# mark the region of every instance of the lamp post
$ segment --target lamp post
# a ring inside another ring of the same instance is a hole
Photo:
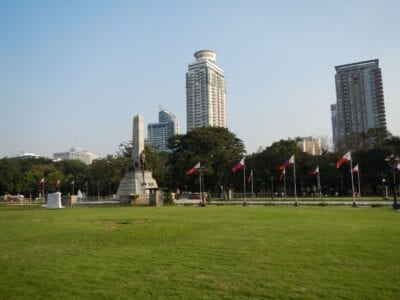
[[[393,177],[393,209],[399,209],[400,207],[400,206],[397,202],[397,197],[396,178],[396,172],[400,158],[397,156],[393,154],[392,154],[387,157],[386,158],[385,160],[388,164],[390,166]]]
[[[386,179],[383,178],[382,180],[383,192],[383,199],[386,200],[388,199],[388,192],[386,183]]]

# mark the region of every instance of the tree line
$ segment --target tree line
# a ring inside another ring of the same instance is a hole
[[[243,142],[235,134],[224,128],[206,127],[193,130],[186,134],[173,137],[169,142],[170,153],[159,153],[146,144],[147,169],[151,170],[160,187],[173,191],[179,190],[197,192],[199,188],[199,175],[186,175],[186,171],[200,161],[204,173],[204,187],[207,192],[218,193],[229,188],[237,192],[243,192],[243,171],[232,173],[231,169],[241,158],[245,157],[247,176],[253,170],[254,192],[271,196],[282,193],[283,185],[278,167],[293,154],[296,159],[296,181],[299,195],[310,196],[314,195],[316,190],[316,178],[310,174],[317,165],[320,171],[322,194],[332,196],[336,195],[345,196],[351,195],[350,171],[348,164],[339,170],[336,169],[336,162],[345,152],[351,150],[354,164],[359,164],[362,195],[382,195],[383,183],[392,184],[392,170],[385,160],[390,154],[400,154],[400,138],[392,135],[384,129],[374,129],[362,134],[354,134],[337,143],[337,152],[324,149],[321,155],[314,156],[303,152],[297,146],[298,138],[277,141],[259,153],[246,154]],[[76,160],[54,161],[45,158],[31,159],[6,158],[0,159],[0,195],[8,193],[37,196],[43,190],[39,180],[45,177],[44,188],[46,193],[59,190],[64,194],[72,193],[73,187],[75,193],[79,190],[93,196],[109,196],[116,193],[121,180],[131,164],[131,143],[125,142],[120,145],[117,152],[104,158],[95,160],[90,166]],[[293,173],[288,169],[286,175],[287,191],[288,195],[293,194]],[[249,192],[251,183],[246,181]]]

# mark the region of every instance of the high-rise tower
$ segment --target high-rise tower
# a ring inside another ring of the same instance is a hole
[[[172,137],[180,133],[180,124],[177,120],[174,114],[170,112],[164,108],[160,106],[159,119],[158,123],[152,123],[148,124],[148,143],[154,147],[158,151],[169,151],[168,146],[167,148],[168,140]]]
[[[360,133],[365,132],[372,128],[386,128],[386,117],[383,92],[381,69],[379,67],[379,59],[366,61],[337,66],[335,66],[336,72],[335,78],[337,101],[336,105],[331,106],[333,133],[335,144],[342,138],[352,133]]]
[[[226,92],[225,79],[223,70],[216,65],[216,52],[209,50],[200,50],[194,54],[196,61],[189,65],[186,75],[187,132],[194,128],[207,126],[220,127],[226,127]]]

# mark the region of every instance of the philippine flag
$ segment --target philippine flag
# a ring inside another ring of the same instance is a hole
[[[312,171],[311,175],[313,176],[317,176],[319,173],[319,166],[318,166]]]
[[[277,168],[280,170],[281,170],[285,169],[288,166],[295,163],[295,158],[293,154],[292,156],[281,165]]]
[[[252,169],[248,178],[248,183],[253,182],[253,171]]]
[[[190,175],[195,173],[199,171],[200,167],[200,162],[197,163],[197,164],[186,172],[187,175]]]
[[[344,155],[342,156],[344,157],[340,158],[336,164],[336,168],[339,169],[340,169],[343,164],[346,163],[351,160],[351,153],[350,151],[348,152]]]
[[[282,171],[281,175],[280,176],[279,180],[282,181],[282,180],[285,176],[285,169],[286,171],[285,167]]]
[[[245,162],[243,157],[234,167],[231,168],[232,172],[235,172],[241,169],[245,166]]]
[[[359,168],[358,163],[352,170],[353,175],[354,173],[358,173],[359,172]]]
[[[38,185],[43,185],[45,180],[44,177],[38,182]]]

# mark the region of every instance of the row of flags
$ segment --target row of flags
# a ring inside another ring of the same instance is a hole
[[[350,163],[350,170],[352,186],[353,198],[353,203],[355,206],[355,202],[354,181],[353,174],[357,174],[358,178],[358,194],[360,197],[360,179],[359,175],[360,171],[358,163],[354,168],[352,164],[352,158],[350,150],[342,156],[336,163],[336,168],[339,169],[345,164]],[[296,179],[295,162],[295,156],[291,155],[289,159],[282,164],[278,166],[278,169],[282,171],[280,177],[280,181],[284,180],[285,194],[286,198],[286,168],[293,165],[294,187],[296,202],[297,203]],[[232,167],[231,170],[234,173],[244,168],[244,193],[246,194],[245,166],[245,158],[242,158],[239,162]],[[319,166],[316,166],[309,175],[317,177],[318,187],[319,194],[321,195],[320,174]],[[193,174],[199,171],[201,165],[199,161],[197,164],[186,172],[187,176]],[[253,170],[251,170],[249,175],[247,179],[247,183],[253,183],[254,177]],[[400,171],[400,161],[397,161],[394,167],[393,171]]]
[[[38,182],[38,186],[42,188],[43,196],[44,194],[44,187],[45,179],[43,176]],[[54,183],[55,188],[56,186],[57,191],[60,191],[61,180],[56,180]],[[70,181],[70,185],[72,189],[72,194],[76,193],[75,192],[75,180]],[[88,189],[88,185],[89,185],[87,181],[86,181],[81,184],[81,188]],[[100,185],[100,181],[97,181],[97,186],[99,189]]]
[[[44,177],[40,179],[38,183],[39,187],[40,186],[44,185],[45,181],[45,178]],[[60,187],[61,181],[62,180],[56,180],[54,183],[54,185],[58,188]],[[72,186],[76,183],[75,182],[74,180],[70,182],[71,187]],[[83,182],[83,186],[84,186],[88,183],[86,181],[84,184]]]
[[[45,178],[44,177],[38,181],[38,186],[40,186],[44,185],[45,182]],[[61,182],[60,180],[56,180],[54,183],[54,184],[56,187],[60,187]],[[82,183],[82,187],[86,187],[88,184],[88,182],[86,181]],[[74,180],[70,182],[70,186],[74,186],[75,184],[75,180]],[[100,181],[97,181],[97,185],[100,185]]]
[[[290,166],[295,164],[295,158],[293,154],[291,157],[277,168],[282,171],[280,178],[281,181],[286,172],[286,168]],[[340,158],[336,164],[336,168],[339,169],[345,164],[351,160],[351,152],[348,152]],[[231,171],[234,173],[244,168],[245,164],[245,160],[243,157],[236,165],[231,168]],[[187,176],[193,174],[199,171],[201,167],[200,161],[198,163],[186,172]],[[316,166],[310,173],[311,176],[318,176],[320,172],[319,167],[320,166]],[[350,169],[350,173],[354,174],[359,172],[359,166],[358,164]],[[252,181],[254,176],[252,169],[248,178],[248,184]],[[396,170],[400,170],[400,160],[394,168]]]

